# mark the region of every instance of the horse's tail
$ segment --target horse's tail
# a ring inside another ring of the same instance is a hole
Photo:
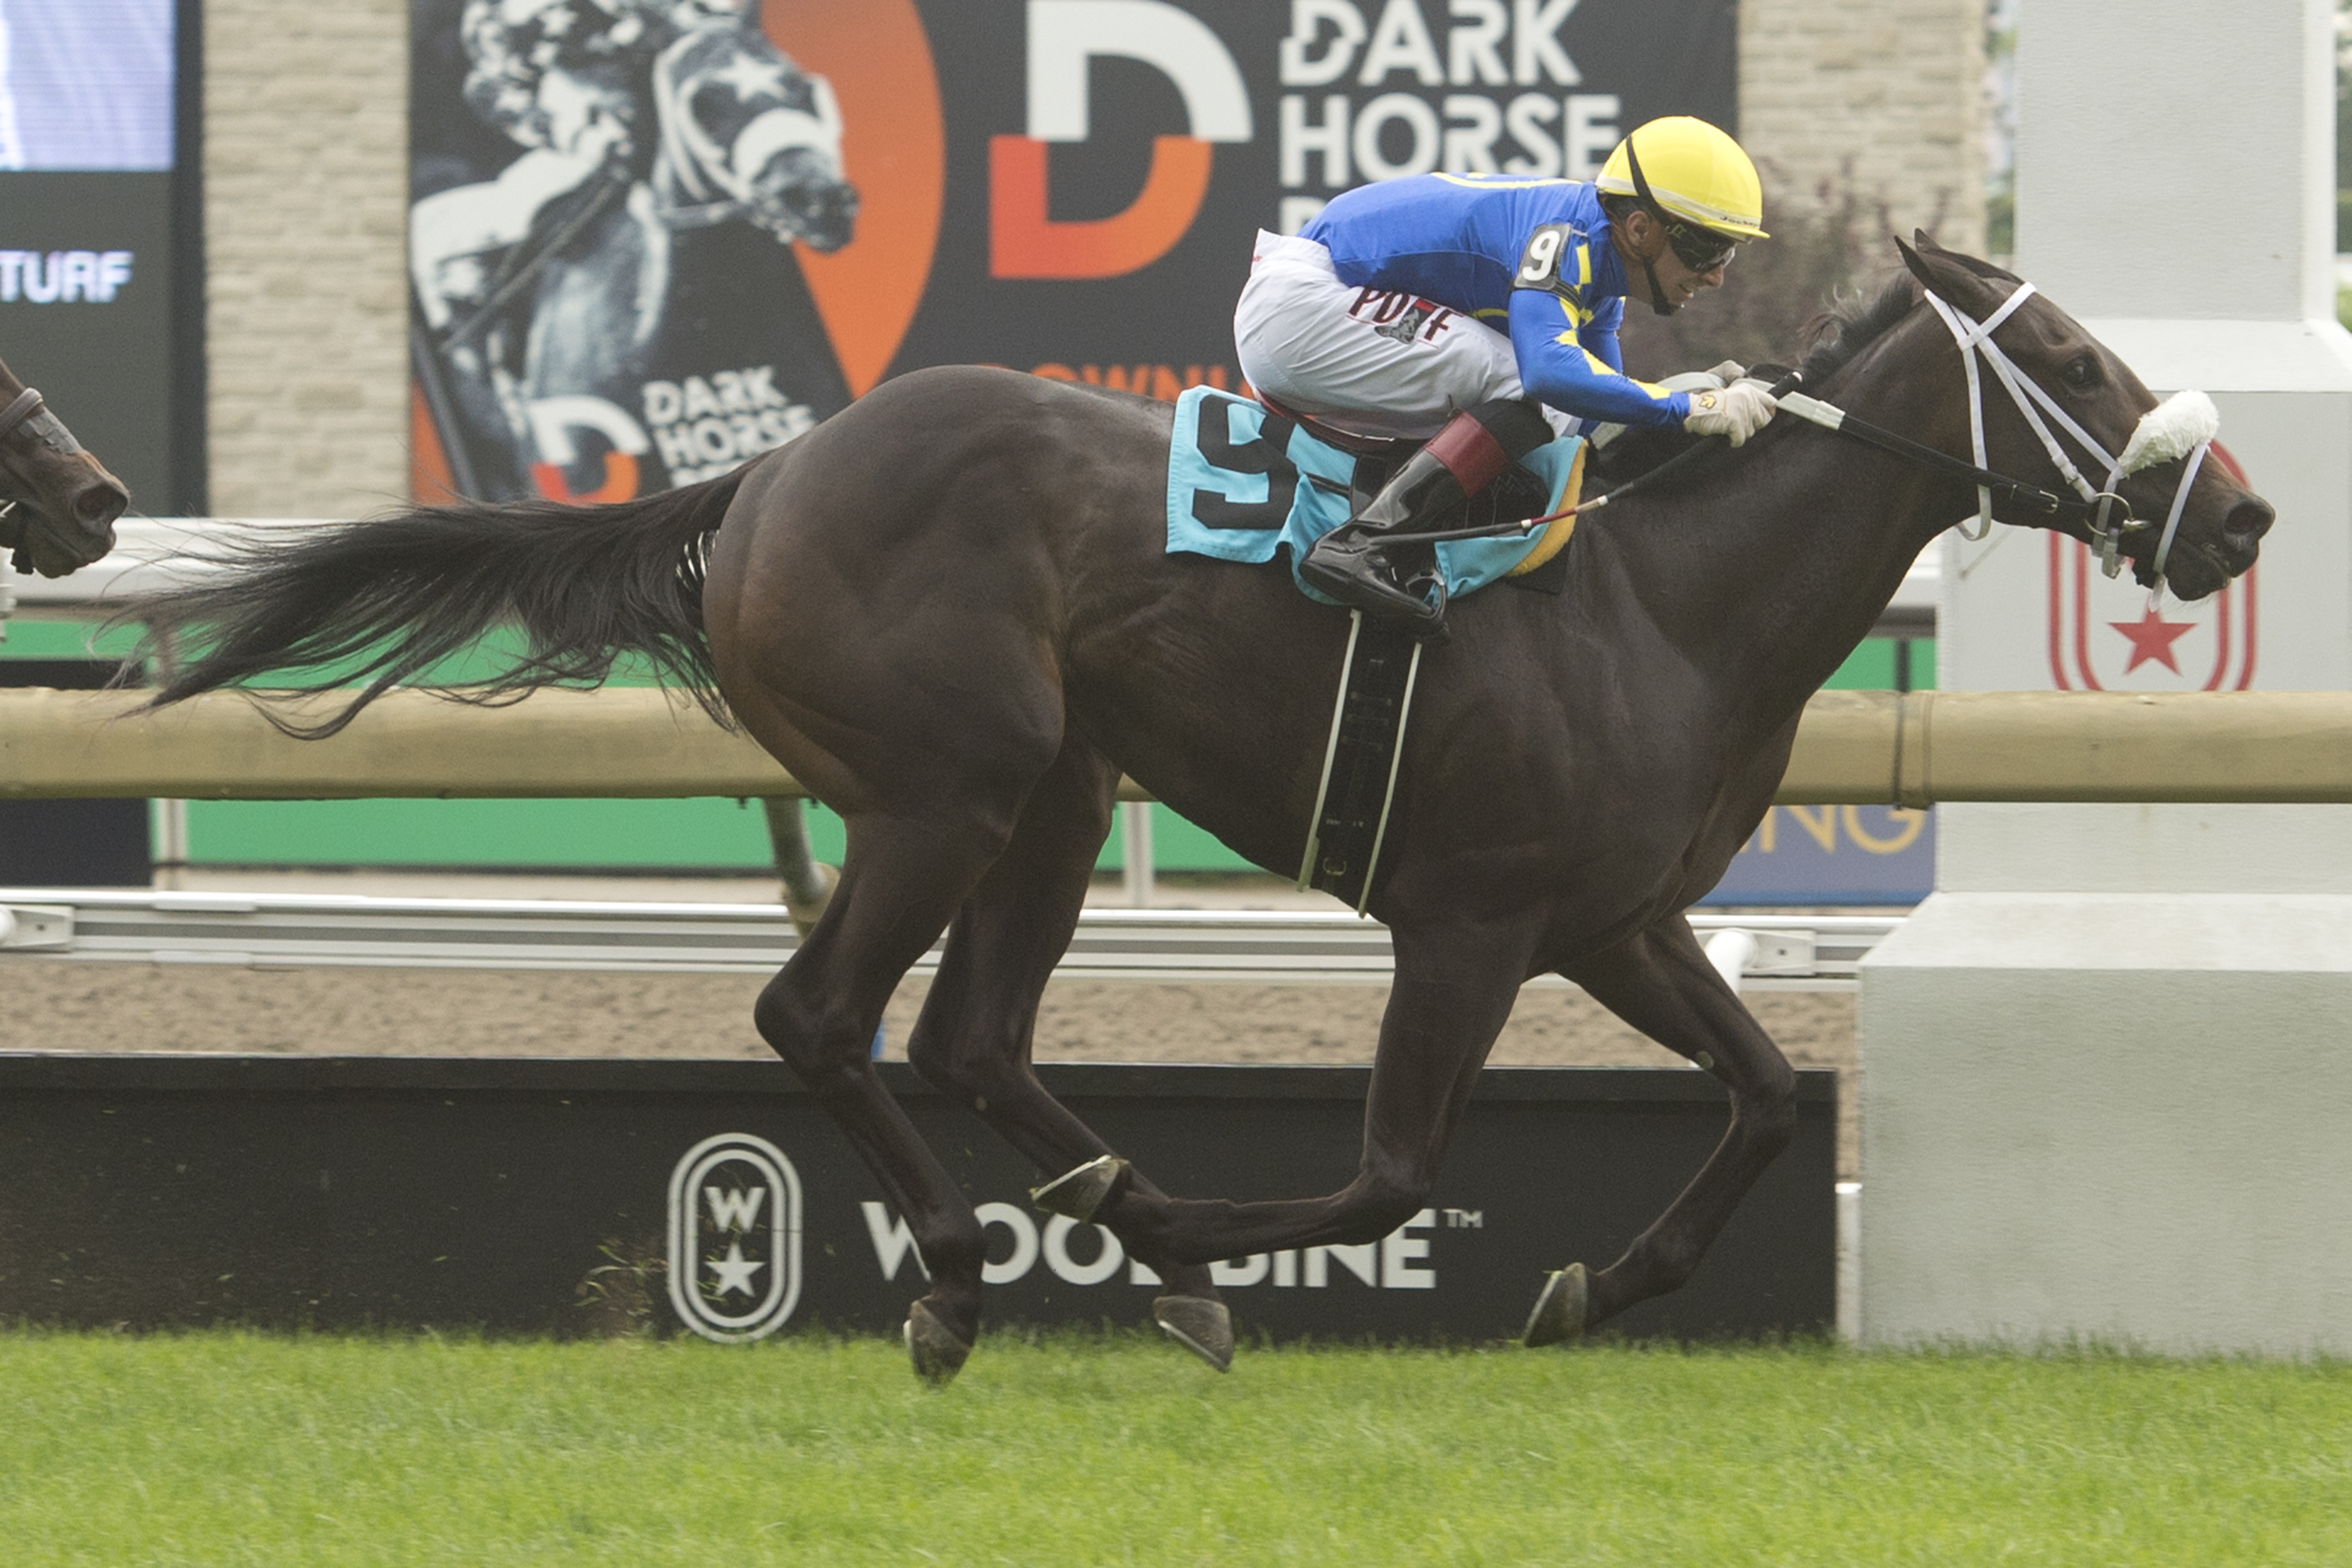
[[[726,721],[701,619],[706,551],[741,481],[740,473],[621,503],[585,508],[540,500],[424,507],[288,535],[271,529],[213,545],[194,559],[203,574],[194,584],[135,599],[115,619],[145,627],[126,671],[145,664],[163,677],[150,709],[268,675],[268,686],[309,691],[359,688],[333,716],[306,723],[270,709],[279,729],[310,739],[335,734],[384,691],[403,683],[429,684],[460,700],[499,705],[551,685],[596,685],[624,655],[641,656],[666,682],[683,688],[714,717]],[[464,651],[470,655],[464,673],[443,682],[432,667]],[[519,647],[481,639],[507,625],[520,630]]]

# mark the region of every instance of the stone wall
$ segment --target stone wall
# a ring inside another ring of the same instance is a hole
[[[353,515],[405,494],[409,403],[404,266],[407,0],[207,0],[205,36],[211,504],[221,516]],[[1981,105],[1983,0],[1743,0],[1740,19],[1742,137],[1764,163],[1772,206],[1811,201],[1850,174],[1866,205],[1884,204],[1901,230],[1931,224],[1948,244],[1980,248],[1984,229]]]
[[[1820,202],[1850,180],[1866,212],[1883,205],[1897,234],[1927,226],[1947,246],[1980,254],[1985,239],[1984,48],[1985,0],[1740,0],[1740,110],[1742,141],[1764,167],[1769,209],[1783,202]]]
[[[382,507],[407,493],[407,377],[405,267],[407,5],[403,0],[207,0],[204,39],[210,502],[218,516],[344,516]]]

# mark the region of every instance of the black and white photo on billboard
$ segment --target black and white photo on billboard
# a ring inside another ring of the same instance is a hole
[[[0,0],[0,169],[21,171],[163,171],[173,168],[174,149],[175,0]]]
[[[715,476],[803,432],[846,404],[849,391],[793,250],[836,251],[855,236],[859,195],[843,174],[843,121],[829,83],[785,57],[761,30],[757,0],[412,0],[412,159],[409,249],[415,375],[455,490],[481,499],[618,500]]]

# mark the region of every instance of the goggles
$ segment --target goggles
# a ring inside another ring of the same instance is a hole
[[[1736,254],[1738,241],[1676,221],[1670,220],[1664,225],[1668,245],[1679,260],[1693,272],[1706,273],[1727,264]]]

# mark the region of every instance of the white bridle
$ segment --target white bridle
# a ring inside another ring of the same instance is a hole
[[[2094,523],[2103,571],[2111,578],[2119,574],[2121,537],[2126,529],[2150,526],[2147,521],[2128,517],[2111,522],[2109,513],[2121,498],[2115,489],[2125,477],[2179,458],[2187,460],[2150,566],[2158,594],[2162,594],[2164,567],[2191,488],[2219,429],[2219,413],[2208,395],[2200,391],[2179,391],[2142,416],[2121,455],[2111,455],[2041,386],[2020,371],[1992,340],[1992,332],[2034,293],[2034,285],[2022,282],[1981,324],[1930,290],[1925,295],[1953,335],[1960,352],[1969,386],[1973,460],[1980,470],[1988,466],[1979,359],[1980,354],[2038,437],[2055,467],[2085,502],[2097,504]],[[2044,411],[2089,452],[2108,465],[2105,484],[2095,488],[2074,464],[2041,415]],[[1990,489],[1979,485],[1979,532],[1962,537],[1981,540],[1992,526]]]

